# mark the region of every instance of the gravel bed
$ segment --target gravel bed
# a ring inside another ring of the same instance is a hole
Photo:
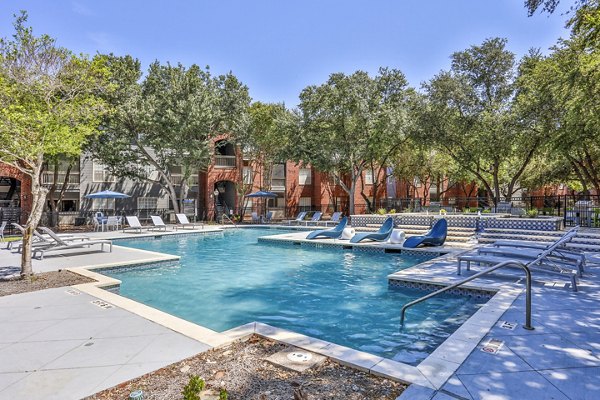
[[[59,287],[68,286],[84,283],[93,282],[95,280],[64,270],[55,271],[36,274],[31,277],[20,279],[0,280],[0,297],[13,294],[29,292]]]
[[[395,400],[405,388],[404,384],[375,376],[352,368],[341,365],[329,359],[301,373],[290,370],[264,360],[267,356],[292,347],[256,336],[252,336],[246,341],[238,341],[226,347],[210,350],[90,396],[87,400],[127,399],[130,393],[136,390],[144,390],[144,400],[173,399],[183,399],[182,391],[192,375],[200,376],[206,383],[206,388],[218,394],[221,389],[225,389],[228,395],[227,400],[282,400],[286,399],[303,400],[332,399],[357,400],[370,399]]]

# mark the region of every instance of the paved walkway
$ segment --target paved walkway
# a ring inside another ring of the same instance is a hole
[[[78,399],[206,350],[208,345],[189,338],[127,311],[104,303],[96,304],[96,298],[69,288],[59,288],[0,297],[0,399],[55,399],[59,400]]]
[[[455,372],[439,392],[414,385],[400,398],[414,400],[447,400],[451,399],[486,400],[600,400],[600,265],[589,265],[582,279],[577,293],[568,288],[554,287],[535,287],[533,291],[533,332],[523,329],[525,310],[525,294],[520,295]],[[489,348],[490,340],[501,341],[497,354],[486,353],[483,348]],[[517,324],[513,330],[501,327],[503,321]]]

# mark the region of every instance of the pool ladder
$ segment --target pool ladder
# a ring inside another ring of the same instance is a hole
[[[514,260],[508,260],[495,265],[490,268],[475,274],[461,281],[441,289],[415,300],[404,305],[401,310],[401,314],[400,323],[401,327],[404,325],[405,315],[407,309],[426,300],[478,278],[501,268],[508,267],[520,267],[525,271],[526,279],[526,312],[524,329],[531,330],[535,329],[531,324],[531,272],[528,266],[521,262]]]

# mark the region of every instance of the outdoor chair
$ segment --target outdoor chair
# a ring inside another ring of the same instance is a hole
[[[166,231],[167,230],[167,226],[166,225],[160,216],[150,216],[151,219],[153,224],[153,227],[148,228],[148,230],[162,230]]]
[[[47,237],[34,230],[33,235],[32,248],[39,247],[47,247],[56,245],[56,241],[53,240],[51,236]],[[89,237],[84,235],[78,236],[71,234],[57,234],[53,232],[53,234],[61,238],[62,240],[67,242],[72,241],[79,241],[90,240]],[[7,243],[7,249],[12,249],[13,245],[17,245],[17,252],[21,253],[23,245],[23,240],[19,241],[12,241]],[[25,228],[17,223],[11,223],[24,237],[25,232]],[[44,232],[49,228],[40,227],[38,228]]]
[[[284,221],[282,221],[282,223],[287,222],[289,226],[290,225],[294,222],[299,223],[303,221],[307,214],[307,212],[306,211],[302,211],[304,212],[300,212],[297,216],[296,219]]]
[[[447,222],[445,218],[440,218],[433,226],[425,235],[413,236],[406,239],[403,244],[403,247],[408,248],[415,248],[421,245],[439,246],[443,245],[446,239],[447,235]]]
[[[441,202],[431,201],[429,204],[428,210],[431,212],[439,212],[441,208]]]
[[[377,232],[359,233],[355,234],[350,241],[350,243],[358,243],[364,240],[369,240],[382,242],[387,241],[393,231],[394,227],[394,221],[393,217],[388,217],[381,226]]]
[[[316,211],[312,216],[310,220],[306,221],[301,221],[304,222],[307,227],[309,223],[314,224],[316,225],[320,220],[322,216],[322,212]]]
[[[272,222],[273,215],[273,211],[269,211],[265,216],[264,221],[264,223],[268,223],[267,224]]]
[[[566,243],[570,242],[577,233],[575,229],[566,234],[546,249],[538,253],[536,259],[520,259],[511,254],[497,255],[473,254],[458,255],[457,274],[461,276],[461,268],[462,262],[466,262],[467,270],[470,270],[471,263],[476,263],[486,265],[494,265],[502,262],[511,261],[520,261],[528,266],[530,270],[569,278],[571,282],[573,291],[577,291],[578,271],[573,270],[573,265],[560,260],[560,256],[558,256],[557,249],[561,249]]]
[[[127,223],[129,226],[127,227],[123,226],[123,233],[127,230],[134,230],[138,233],[141,233],[144,228],[141,224],[139,220],[136,216],[126,216]]]
[[[339,239],[342,235],[348,221],[348,217],[343,217],[336,227],[329,229],[319,230],[311,232],[305,237],[310,240],[315,239],[319,237],[322,237],[334,239]]]
[[[340,218],[342,214],[341,212],[334,212],[331,217],[330,220],[325,221],[321,221],[316,224],[318,224],[322,223],[326,226],[327,226],[331,223],[332,224],[337,224],[340,222]]]
[[[260,219],[257,212],[252,212],[251,215],[252,223],[254,224],[258,224],[260,221]]]
[[[510,202],[498,202],[495,207],[495,213],[505,213],[510,214],[512,210],[512,203]]]
[[[180,226],[183,230],[187,227],[191,227],[192,229],[196,228],[196,224],[190,222],[185,214],[176,214],[176,217],[179,223],[175,226],[175,230],[177,230]],[[202,227],[203,229],[203,225],[202,223]]]
[[[57,244],[49,247],[35,248],[33,250],[33,255],[34,259],[38,254],[41,261],[46,253],[50,252],[73,249],[89,247],[97,244],[101,245],[101,251],[104,251],[104,244],[109,245],[109,252],[112,252],[112,240],[90,240],[75,242],[70,242],[66,241],[62,238],[57,235],[51,230],[47,228],[43,227],[41,229],[53,239]]]
[[[118,216],[108,216],[106,220],[105,225],[107,230],[111,230],[111,228],[114,230],[119,230],[121,225],[122,218]]]

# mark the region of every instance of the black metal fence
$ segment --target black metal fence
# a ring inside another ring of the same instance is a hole
[[[378,209],[384,209],[388,212],[422,212],[426,211],[437,212],[442,209],[449,213],[493,212],[510,214],[517,216],[549,216],[562,217],[566,226],[600,227],[600,195],[547,195],[545,196],[528,196],[514,197],[509,201],[502,201],[495,204],[489,197],[454,197],[444,198],[437,201],[432,201],[419,198],[402,198],[382,199],[376,203]]]

